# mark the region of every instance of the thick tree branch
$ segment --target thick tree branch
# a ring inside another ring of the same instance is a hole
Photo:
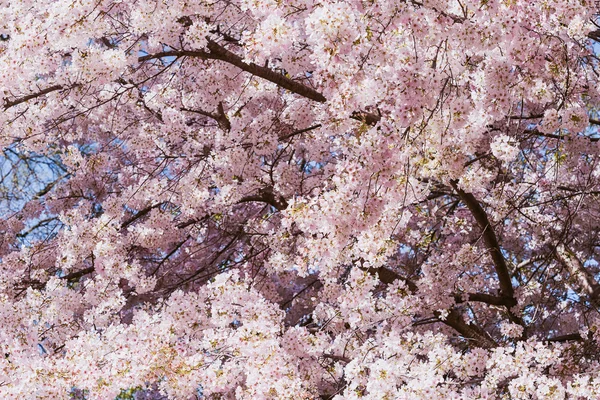
[[[38,92],[34,93],[18,98],[11,100],[4,99],[4,109],[5,111],[9,108],[22,103],[26,102],[30,100],[44,95],[55,91],[62,90],[64,87],[61,85],[56,85],[49,87]]]
[[[138,58],[138,62],[142,62],[167,57],[191,57],[224,61],[241,69],[246,72],[264,79],[292,92],[312,100],[319,102],[325,102],[326,98],[319,92],[299,82],[295,81],[280,74],[267,67],[258,66],[257,64],[244,62],[241,57],[215,42],[211,40],[207,44],[208,51],[172,50],[143,56]]]
[[[347,364],[352,361],[350,358],[342,356],[335,355],[333,354],[325,353],[321,356],[324,358],[330,359],[334,361],[335,362],[342,362],[346,364]]]
[[[270,205],[280,211],[285,210],[288,206],[288,202],[284,197],[280,195],[276,198],[272,188],[268,187],[263,189],[260,189],[258,195],[254,195],[246,196],[239,200],[238,203],[255,202],[262,202]]]
[[[274,83],[283,88],[307,98],[320,102],[325,102],[326,98],[322,94],[311,88],[289,78],[266,67],[261,67],[253,63],[245,63],[241,57],[219,45],[210,39],[207,46],[212,56],[216,59],[224,61],[236,66],[241,69],[253,75],[257,76]]]
[[[392,283],[396,280],[400,280],[406,283],[407,287],[414,293],[418,290],[416,283],[409,279],[401,276],[395,272],[390,269],[383,267],[376,268],[372,268],[360,267],[360,269],[367,272],[372,275],[377,277],[381,282],[387,285]]]
[[[556,257],[560,263],[561,263],[566,267],[570,274],[577,282],[585,294],[593,303],[597,305],[600,294],[600,286],[593,276],[585,267],[576,255],[565,245],[561,243],[556,247],[555,252]]]
[[[121,224],[121,229],[123,229],[127,228],[127,227],[138,219],[146,215],[152,210],[165,204],[165,202],[161,202],[147,207],[139,211],[133,216],[129,219],[125,221]]]
[[[481,229],[484,242],[492,259],[499,282],[501,292],[506,297],[514,299],[514,292],[507,264],[502,254],[498,240],[486,213],[479,203],[471,193],[467,193],[458,187],[456,180],[451,180],[450,183],[463,202],[465,203]]]
[[[484,293],[467,293],[465,301],[464,295],[459,294],[455,294],[454,297],[456,303],[462,303],[466,301],[481,302],[491,305],[500,306],[504,306],[510,308],[518,304],[515,299],[511,297],[504,297],[496,296]]]
[[[561,335],[546,339],[547,342],[558,342],[560,343],[570,341],[581,341],[585,339],[578,333],[573,333],[571,334]]]
[[[460,315],[457,310],[449,310],[449,314],[443,319],[440,312],[434,313],[443,323],[451,327],[464,337],[476,341],[481,347],[488,348],[492,348],[497,347],[497,343],[493,340],[485,330],[475,325],[467,324]]]
[[[593,31],[589,33],[588,34],[588,38],[592,39],[592,40],[600,42],[600,29],[598,30]]]
[[[219,101],[217,112],[213,113],[205,111],[198,109],[194,109],[182,108],[181,110],[183,111],[195,113],[208,117],[216,121],[221,129],[228,132],[231,130],[231,124],[224,110],[223,103]]]
[[[64,280],[71,281],[76,280],[86,275],[94,272],[95,268],[93,266],[81,270],[70,273],[59,278]]]
[[[351,114],[350,118],[355,120],[360,121],[368,125],[373,126],[377,124],[381,119],[381,115],[367,112],[363,111],[356,111]]]

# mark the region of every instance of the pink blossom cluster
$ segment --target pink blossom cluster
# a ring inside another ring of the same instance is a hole
[[[600,399],[600,180],[598,47],[600,30],[590,3],[570,0],[541,1],[249,0],[205,1],[43,0],[0,2],[0,146],[0,399],[122,399],[126,398],[213,399]]]

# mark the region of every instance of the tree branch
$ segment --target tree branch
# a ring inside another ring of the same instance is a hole
[[[465,203],[481,229],[484,242],[492,259],[499,282],[501,292],[506,297],[514,299],[514,292],[507,264],[502,254],[498,240],[486,213],[479,203],[471,193],[465,193],[462,189],[458,188],[456,180],[451,180],[450,183],[461,199]]]
[[[598,304],[598,298],[600,295],[600,286],[596,281],[593,276],[585,267],[576,255],[565,245],[561,243],[555,247],[555,254],[559,262],[563,264],[567,269],[572,277],[576,279],[580,286],[587,296],[594,304]]]
[[[347,364],[352,361],[350,358],[342,356],[334,355],[335,354],[324,353],[322,356],[322,357],[333,360],[333,361],[338,362],[342,362]]]
[[[138,219],[144,216],[149,213],[149,212],[155,208],[162,206],[165,202],[161,202],[147,207],[139,211],[133,216],[129,219],[125,221],[121,224],[121,229],[125,229],[127,227]]]
[[[52,92],[60,90],[64,88],[62,85],[56,85],[49,87],[38,92],[27,95],[10,101],[5,98],[4,101],[4,109],[5,111],[9,108],[22,103],[26,102],[30,100],[44,95]]]
[[[363,111],[356,111],[351,114],[350,118],[355,120],[360,121],[368,125],[373,126],[377,124],[381,119],[380,115]]]
[[[237,203],[254,202],[262,202],[270,205],[280,211],[284,210],[288,207],[288,203],[284,197],[280,195],[276,198],[272,188],[268,187],[266,188],[260,189],[258,195],[252,195],[246,196],[240,199]]]
[[[191,57],[224,61],[241,69],[246,72],[276,84],[281,87],[299,95],[318,102],[326,102],[326,98],[319,92],[301,83],[291,79],[266,67],[259,66],[254,63],[245,63],[241,57],[215,42],[210,39],[207,46],[208,51],[171,50],[139,57],[137,61],[141,62],[166,57]]]
[[[570,334],[562,335],[546,339],[545,341],[550,342],[558,342],[560,343],[570,341],[580,341],[584,340],[582,336],[578,333],[574,333]]]
[[[492,348],[497,347],[497,343],[493,340],[485,330],[475,325],[467,324],[456,310],[451,309],[445,319],[441,317],[441,312],[437,311],[434,314],[445,324],[451,327],[462,335],[463,337],[471,339],[479,343],[479,345],[485,348]]]
[[[308,132],[319,128],[323,126],[321,124],[317,124],[306,128],[302,129],[292,132],[288,134],[282,135],[277,138],[281,141],[283,141],[300,134]]]
[[[231,124],[225,113],[222,102],[219,102],[217,110],[217,113],[212,113],[198,109],[193,109],[183,108],[180,110],[195,113],[208,117],[216,121],[220,128],[228,132],[231,130]]]
[[[560,135],[549,133],[543,133],[536,129],[528,129],[524,131],[524,133],[542,137],[546,137],[548,138],[561,140],[568,139],[573,136],[567,135]],[[587,139],[591,142],[599,142],[600,138],[596,138],[585,136],[579,136]],[[600,121],[593,120],[589,120],[591,124],[596,124],[597,121],[600,125]]]
[[[398,274],[390,269],[383,267],[375,268],[358,267],[362,270],[367,272],[372,275],[377,277],[382,283],[387,284],[391,284],[396,280],[400,280],[406,283],[407,286],[414,294],[418,289],[417,285],[412,280],[403,277]]]
[[[95,268],[92,266],[93,267],[89,267],[82,270],[76,271],[61,277],[59,278],[69,281],[76,280],[84,276],[93,272],[94,272]]]
[[[600,42],[600,30],[596,30],[588,33],[588,38],[589,38],[596,41]]]
[[[517,303],[515,299],[510,297],[504,297],[496,296],[484,293],[470,293],[466,294],[467,298],[465,301],[462,294],[455,294],[454,297],[456,303],[463,303],[466,301],[482,302],[491,305],[500,306],[504,306],[510,308],[516,305]]]
[[[323,286],[318,278],[312,281],[308,284],[302,289],[296,293],[289,299],[282,303],[280,306],[281,309],[285,310],[286,307],[291,303],[298,297],[314,285],[317,284],[317,289],[318,289]]]

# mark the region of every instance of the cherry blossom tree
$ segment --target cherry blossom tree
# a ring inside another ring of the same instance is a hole
[[[600,42],[600,26],[594,25],[594,4],[584,0],[527,1],[523,0],[344,0],[221,0],[199,1],[152,0],[0,1],[0,139],[4,155],[0,170],[0,399],[123,399],[127,398],[212,399],[600,399],[600,207],[599,62],[594,45]]]

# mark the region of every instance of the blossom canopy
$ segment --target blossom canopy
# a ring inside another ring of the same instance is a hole
[[[588,1],[460,0],[200,0],[0,0],[0,177],[0,399],[496,399],[600,399],[600,118],[597,9]]]

